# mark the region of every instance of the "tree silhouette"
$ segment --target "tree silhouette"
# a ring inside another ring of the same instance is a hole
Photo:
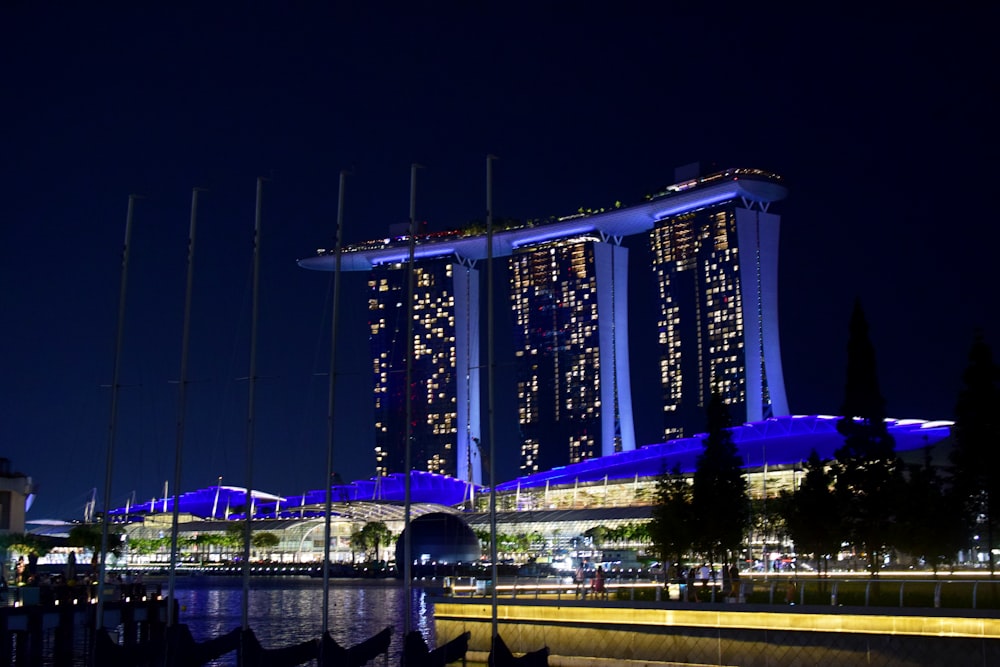
[[[70,529],[67,541],[69,546],[82,548],[91,552],[91,566],[92,572],[96,573],[99,565],[102,542],[102,528],[100,524],[85,523],[75,525]],[[124,546],[122,542],[122,529],[117,526],[109,526],[109,530],[107,543],[108,553],[118,558],[122,555]]]
[[[652,544],[662,560],[682,564],[684,555],[691,549],[693,542],[692,492],[690,483],[681,473],[679,465],[675,465],[670,472],[664,471],[656,480],[656,500],[652,510],[652,517],[648,528]]]
[[[693,479],[692,500],[695,545],[706,555],[713,565],[720,556],[724,564],[728,564],[730,552],[739,549],[749,520],[749,500],[746,480],[730,430],[732,423],[727,406],[718,392],[713,392],[707,408],[707,434],[704,440],[704,450],[698,457]]]
[[[784,520],[789,535],[798,553],[812,555],[816,561],[817,577],[829,568],[825,556],[838,551],[841,541],[838,505],[833,489],[834,479],[826,464],[813,448],[805,465],[805,474],[800,486],[792,491],[782,491],[779,502],[781,515]]]
[[[869,339],[867,323],[861,305],[857,300],[851,319],[847,355],[847,377],[844,401],[837,429],[845,438],[845,444],[835,451],[835,490],[846,536],[854,546],[867,554],[869,567],[873,576],[877,576],[883,564],[884,557],[890,548],[897,508],[902,488],[902,467],[895,452],[894,441],[887,429],[885,421],[885,401],[880,392],[877,377],[874,349]]]
[[[965,543],[967,533],[962,510],[963,498],[954,493],[954,487],[949,487],[933,464],[931,447],[926,447],[924,453],[923,465],[916,464],[907,466],[907,476],[898,519],[898,536],[896,542],[900,549],[916,557],[922,558],[930,564],[936,576],[939,567],[952,563],[957,553]]]
[[[1000,392],[997,387],[998,369],[993,360],[991,350],[978,332],[969,351],[968,365],[963,375],[964,387],[960,394],[956,407],[956,421],[954,429],[954,446],[951,457],[954,468],[954,482],[956,494],[965,499],[966,523],[973,530],[980,521],[985,529],[991,576],[995,571],[993,552],[997,524],[1000,520],[997,501],[1000,497],[1000,474],[997,467],[1000,463]]]

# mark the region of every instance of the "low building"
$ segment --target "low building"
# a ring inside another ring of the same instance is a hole
[[[6,458],[0,458],[0,535],[21,533],[25,533],[25,515],[34,498],[34,485],[31,477],[12,470],[10,460]]]

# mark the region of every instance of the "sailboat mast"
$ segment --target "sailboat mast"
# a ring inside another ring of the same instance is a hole
[[[404,637],[408,635],[411,628],[410,608],[412,593],[412,541],[410,528],[411,520],[411,443],[413,431],[412,426],[412,373],[414,346],[413,335],[413,304],[415,289],[415,282],[416,190],[416,176],[419,165],[415,163],[411,165],[409,236],[407,271],[408,277],[407,306],[406,389],[406,419],[404,453],[404,551],[403,575],[404,583],[404,602],[406,609],[404,616]]]
[[[492,165],[496,157],[488,154],[486,162],[486,210],[487,246],[487,314],[488,398],[489,466],[490,484],[490,516],[492,585],[491,612],[492,627],[491,632],[491,650],[498,632],[498,606],[497,597],[498,575],[497,552],[496,508],[495,447],[495,368],[494,345],[494,303],[493,230],[492,197]]]
[[[104,507],[101,524],[101,550],[99,562],[99,577],[98,586],[102,588],[106,575],[106,556],[108,548],[110,503],[118,406],[118,399],[125,316],[129,252],[135,200],[136,195],[130,195],[128,201],[126,225],[122,256],[122,261],[116,341],[111,389],[112,395],[108,431],[108,442],[106,452],[106,466],[103,503]],[[104,596],[99,594],[95,615],[95,627],[98,632],[103,628]]]
[[[246,486],[245,505],[244,510],[245,514],[242,575],[243,588],[242,601],[242,630],[250,629],[248,617],[252,507],[254,437],[255,433],[254,417],[256,377],[256,358],[258,331],[260,254],[260,246],[262,211],[262,194],[263,178],[257,177],[256,193],[253,262],[251,332],[248,384],[248,404],[245,482]]]
[[[339,301],[341,280],[344,199],[345,195],[346,171],[341,170],[339,178],[336,242],[335,243],[335,263],[331,333],[331,344],[329,377],[327,454],[326,459],[326,490],[325,505],[323,575],[322,632],[325,637],[329,627],[330,556],[333,460],[335,433],[336,359],[337,336],[339,323]]]
[[[186,414],[186,394],[189,351],[191,307],[193,288],[193,275],[197,217],[198,194],[201,188],[193,188],[192,195],[187,260],[187,273],[183,322],[180,373],[178,383],[178,408],[175,453],[174,486],[173,507],[172,511],[170,565],[168,581],[168,598],[170,602],[167,608],[167,625],[172,627],[176,623],[174,602],[175,598],[176,570],[178,555],[179,511],[179,497],[181,485],[185,420]]]

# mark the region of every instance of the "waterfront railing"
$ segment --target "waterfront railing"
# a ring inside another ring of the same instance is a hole
[[[497,597],[516,599],[598,600],[682,602],[693,604],[707,603],[783,605],[848,606],[871,607],[1000,610],[1000,579],[942,578],[938,579],[831,577],[800,577],[742,578],[735,585],[713,582],[688,584],[684,581],[667,582],[652,580],[609,579],[604,582],[603,591],[595,590],[591,581],[573,582],[569,577],[535,576],[502,578],[496,586]],[[448,597],[486,597],[492,595],[493,582],[473,577],[446,577],[440,580],[441,591]]]

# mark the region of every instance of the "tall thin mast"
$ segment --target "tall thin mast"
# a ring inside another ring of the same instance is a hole
[[[243,588],[242,603],[242,628],[246,631],[249,627],[248,616],[252,506],[254,437],[255,433],[254,416],[256,376],[256,359],[258,328],[259,278],[260,266],[260,245],[262,210],[262,192],[263,178],[258,176],[256,190],[252,292],[251,336],[248,383],[248,412],[247,423],[245,515],[242,573]]]
[[[488,360],[488,425],[489,439],[490,507],[491,555],[492,597],[491,617],[492,621],[491,638],[491,651],[498,632],[498,609],[497,596],[498,576],[497,553],[495,461],[496,460],[494,407],[495,375],[494,342],[494,315],[493,294],[494,288],[492,191],[492,164],[496,157],[488,154],[486,162],[486,209],[487,245],[487,326],[488,344],[487,348]]]
[[[112,395],[108,431],[108,441],[106,453],[106,469],[104,490],[101,538],[101,550],[99,564],[99,575],[98,588],[102,587],[106,576],[106,556],[108,548],[110,503],[118,406],[118,397],[125,317],[129,250],[134,209],[135,195],[130,195],[128,201],[125,235],[123,247],[116,342],[111,389]],[[103,627],[104,595],[98,595],[95,630],[100,631]]]
[[[329,378],[327,455],[326,460],[326,483],[324,538],[322,628],[323,636],[327,633],[329,626],[329,580],[332,498],[333,455],[335,434],[336,357],[341,279],[343,223],[346,171],[341,170],[339,183],[335,253],[335,263],[332,318],[331,329],[331,344]]]
[[[167,625],[172,626],[175,622],[175,585],[177,561],[179,521],[179,496],[181,483],[186,402],[187,370],[189,353],[190,323],[193,282],[194,255],[196,234],[197,210],[199,188],[193,188],[192,195],[187,263],[187,276],[182,335],[182,344],[180,374],[178,382],[178,409],[175,454],[174,487],[171,536],[171,556],[168,583],[168,597],[170,601],[167,610]]]
[[[403,555],[404,603],[406,607],[404,617],[404,637],[409,634],[411,626],[410,611],[412,592],[412,541],[410,528],[411,518],[411,461],[412,417],[412,359],[414,351],[413,330],[413,304],[415,288],[415,279],[416,193],[416,176],[419,165],[415,163],[411,165],[409,237],[407,272],[408,278],[407,305],[406,384],[406,417],[404,459],[404,546]]]

